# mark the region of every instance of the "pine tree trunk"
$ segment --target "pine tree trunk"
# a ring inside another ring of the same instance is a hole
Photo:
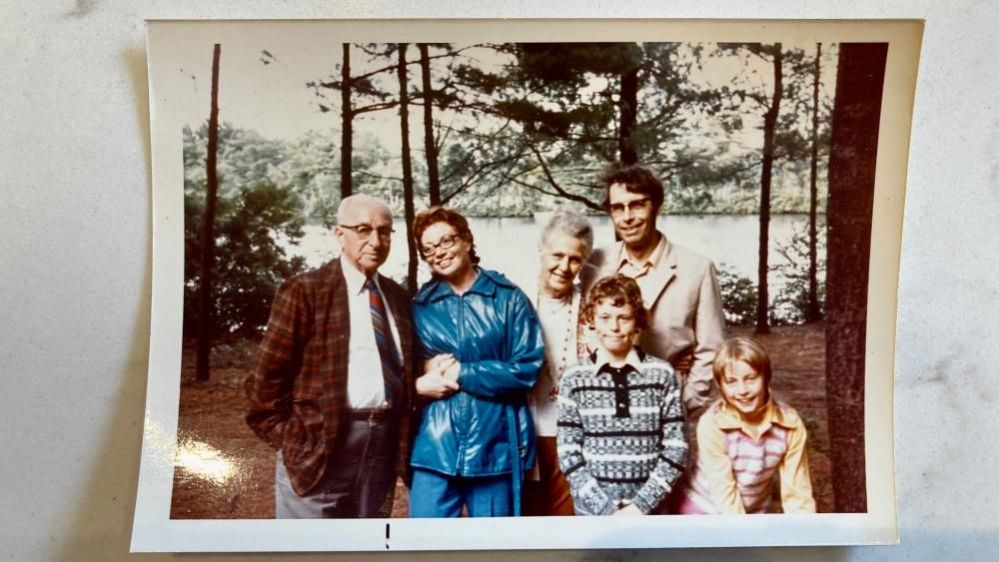
[[[774,140],[783,92],[782,43],[776,43],[773,48],[774,89],[770,105],[764,119],[764,142],[762,160],[761,187],[759,221],[758,280],[758,297],[755,334],[769,334],[768,254],[769,242],[770,202],[774,153]]]
[[[431,75],[428,45],[421,42],[418,46],[420,54],[420,62],[422,73],[422,96],[423,100],[424,142],[427,162],[428,182],[428,190],[430,205],[441,205],[441,198],[437,149],[434,137],[433,122],[433,92],[431,82]]]
[[[818,242],[817,219],[817,203],[818,199],[817,186],[819,99],[819,91],[821,67],[821,43],[817,43],[813,79],[813,96],[811,144],[810,190],[809,211],[809,245],[808,298],[805,321],[809,323],[818,322],[821,318],[821,311],[818,296],[817,263],[818,261],[817,248]]]
[[[836,95],[833,109],[829,169],[829,195],[827,213],[827,315],[826,382],[833,486],[836,512],[865,512],[867,508],[866,496],[864,411],[867,293],[869,277],[870,244],[878,134],[887,44],[843,43],[839,48]]]
[[[353,115],[351,103],[351,93],[352,89],[350,63],[350,43],[342,43],[342,60],[341,116],[342,118],[341,131],[341,200],[352,194],[352,125]]]
[[[201,242],[200,280],[198,310],[198,336],[196,348],[196,378],[200,381],[207,381],[210,377],[210,355],[214,329],[214,320],[212,294],[215,237],[214,232],[218,188],[217,167],[218,137],[218,89],[221,45],[215,43],[213,53],[211,97],[206,164],[206,200]]]
[[[634,133],[637,119],[638,67],[621,75],[620,111],[619,136],[619,149],[621,162],[625,164],[633,164],[638,162],[638,157],[634,139]]]
[[[407,280],[406,285],[410,294],[415,294],[417,287],[417,262],[416,247],[412,227],[415,216],[414,192],[409,139],[409,102],[407,68],[406,54],[408,43],[399,43],[399,60],[398,73],[400,92],[401,147],[402,155],[404,212],[405,216],[408,259]]]

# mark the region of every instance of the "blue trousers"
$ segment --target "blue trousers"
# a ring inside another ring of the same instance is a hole
[[[463,507],[467,508],[470,517],[496,517],[512,515],[512,484],[510,475],[504,475],[484,477],[454,477],[423,469],[414,468],[409,498],[410,506],[410,516],[415,518],[436,517],[461,517]]]

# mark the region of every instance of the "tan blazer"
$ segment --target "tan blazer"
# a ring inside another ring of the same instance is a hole
[[[666,247],[659,261],[650,273],[653,281],[643,286],[643,299],[650,312],[650,328],[642,334],[640,345],[649,354],[671,361],[683,352],[693,350],[694,362],[690,373],[678,373],[682,387],[683,402],[689,416],[697,413],[709,404],[710,398],[713,359],[718,348],[724,340],[724,319],[721,297],[714,264],[708,259],[666,240]],[[585,293],[599,279],[617,272],[624,251],[623,242],[617,242],[594,251],[587,265],[580,274]]]

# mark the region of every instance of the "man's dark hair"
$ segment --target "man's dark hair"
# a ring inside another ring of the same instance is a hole
[[[627,165],[620,162],[614,162],[601,175],[599,180],[605,191],[603,203],[604,210],[610,210],[609,191],[612,184],[623,184],[629,192],[645,195],[649,198],[656,212],[661,208],[664,201],[664,187],[661,181],[651,170],[639,164],[633,164]]]

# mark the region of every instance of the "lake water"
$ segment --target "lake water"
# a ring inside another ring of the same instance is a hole
[[[699,216],[683,215],[679,216],[660,216],[658,225],[671,241],[706,256],[743,276],[756,280],[759,224],[757,215],[709,215]],[[469,218],[482,266],[501,272],[523,288],[530,296],[536,293],[539,262],[537,255],[538,235],[546,219],[522,218]],[[297,246],[284,245],[289,254],[303,256],[311,269],[339,255],[339,246],[331,230],[319,225],[306,225],[304,236]],[[773,266],[783,261],[777,250],[779,245],[789,243],[795,228],[807,229],[807,214],[773,215],[770,225],[769,264]],[[406,229],[403,220],[395,220],[391,255],[380,272],[397,280],[404,279],[406,272]],[[595,242],[598,247],[613,240],[613,227],[608,217],[589,217],[595,231]],[[784,282],[777,273],[771,272],[769,280],[773,288],[772,295]],[[421,260],[418,277],[421,284],[429,278],[429,269]],[[820,215],[820,227],[824,220]]]

